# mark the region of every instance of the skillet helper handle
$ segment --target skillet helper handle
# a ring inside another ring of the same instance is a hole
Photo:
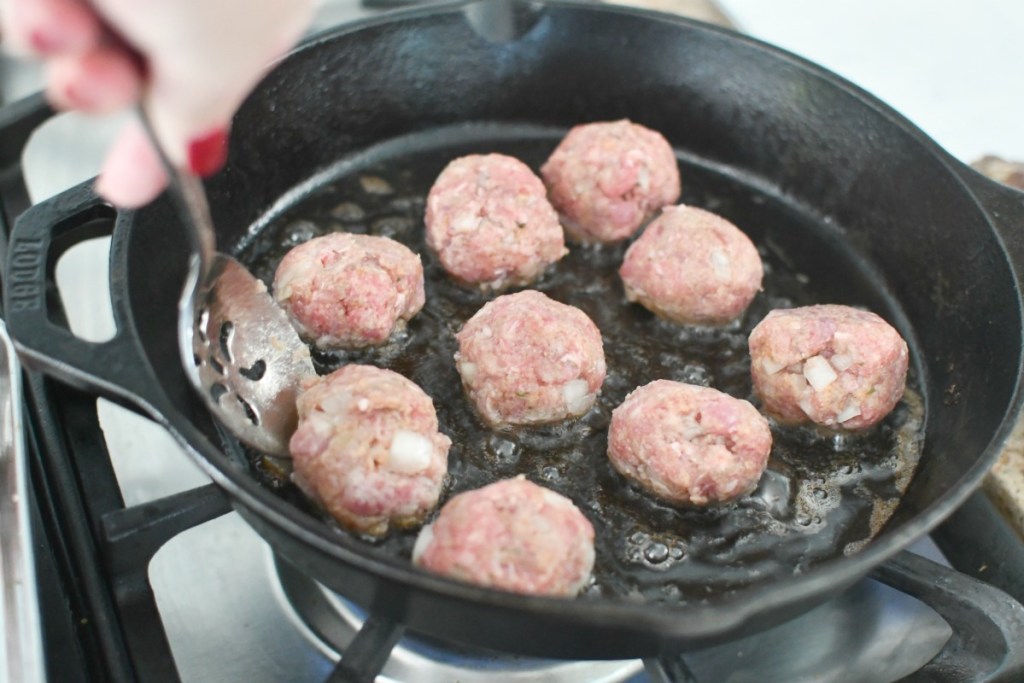
[[[1008,683],[1024,680],[1024,607],[1001,590],[908,551],[903,551],[876,569],[871,577],[929,605],[949,624],[953,632],[941,651],[920,670],[903,679],[904,683]]]
[[[23,363],[78,388],[92,392],[133,409],[150,409],[159,398],[158,384],[128,320],[125,302],[114,300],[112,306],[117,332],[110,340],[93,342],[79,338],[64,324],[55,279],[55,265],[60,255],[80,241],[112,233],[118,212],[95,193],[91,183],[83,183],[55,197],[29,208],[16,221],[8,246],[4,307],[8,328]]]
[[[23,153],[33,132],[55,113],[42,94],[37,94],[0,107],[0,225],[4,238],[8,238],[10,234],[17,216],[31,205],[21,166]]]

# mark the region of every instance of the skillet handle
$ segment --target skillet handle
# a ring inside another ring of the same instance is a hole
[[[4,106],[0,110],[0,225],[5,239],[9,236],[16,218],[22,212],[31,204],[21,168],[22,156],[26,146],[33,132],[55,113],[41,93]],[[6,259],[0,251],[0,262]]]
[[[872,574],[873,578],[921,601],[936,611],[954,631],[941,651],[921,669],[902,680],[906,683],[1010,683],[1024,679],[1024,607],[1001,590],[908,551],[904,551],[876,569]]]
[[[94,193],[90,183],[84,183],[26,210],[17,220],[8,245],[4,307],[8,329],[25,364],[74,386],[97,394],[133,409],[151,413],[155,403],[160,401],[159,385],[128,320],[127,304],[116,298],[111,302],[117,331],[109,341],[91,342],[75,336],[64,322],[54,276],[57,259],[68,249],[83,240],[111,234],[118,212]]]

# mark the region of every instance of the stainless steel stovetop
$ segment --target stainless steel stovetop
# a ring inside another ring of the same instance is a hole
[[[184,532],[165,545],[151,561],[149,577],[181,679],[187,682],[318,682],[327,679],[338,656],[335,646],[350,638],[361,617],[358,611],[277,560],[263,541],[234,513]],[[928,606],[873,581],[864,580],[838,598],[796,620],[763,635],[701,652],[687,661],[699,679],[738,683],[749,681],[882,682],[900,679],[930,659],[947,639],[951,630]],[[647,680],[642,662],[558,662],[476,652],[451,652],[414,638],[402,642],[385,668],[380,681],[631,681]],[[97,409],[126,506],[143,503],[209,482],[165,432],[147,420],[101,399]],[[38,132],[25,154],[26,179],[35,202],[93,176],[120,121],[97,121],[69,113],[50,121]],[[105,292],[107,238],[75,246],[57,265],[57,279],[73,331],[87,339],[108,339],[114,329]],[[39,71],[7,61],[0,62],[0,93],[4,102],[38,88]],[[324,28],[368,13],[354,0],[341,0],[324,4],[316,25]],[[925,538],[915,551],[942,560],[933,543]],[[329,609],[299,615],[295,603],[325,606]]]

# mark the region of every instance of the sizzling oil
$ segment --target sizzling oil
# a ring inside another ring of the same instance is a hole
[[[758,404],[751,387],[747,338],[752,327],[772,308],[827,302],[884,307],[870,277],[846,251],[829,226],[757,186],[692,159],[682,158],[683,202],[721,213],[747,232],[758,246],[765,265],[764,287],[742,319],[722,329],[683,327],[667,323],[625,299],[617,271],[626,245],[597,248],[576,246],[533,287],[585,311],[602,331],[609,374],[595,407],[580,420],[552,426],[493,431],[478,420],[464,394],[453,361],[455,334],[489,297],[451,282],[424,243],[423,213],[426,193],[445,164],[461,154],[496,151],[516,156],[536,169],[557,143],[559,132],[527,130],[517,135],[487,135],[487,129],[469,127],[435,136],[426,134],[345,160],[293,194],[256,226],[237,255],[270,285],[277,264],[289,248],[332,230],[367,233],[395,238],[420,255],[425,268],[427,303],[401,336],[382,348],[353,352],[313,353],[317,371],[324,374],[350,362],[370,363],[395,370],[416,382],[435,400],[441,431],[452,437],[448,482],[441,502],[459,492],[520,473],[571,498],[595,525],[597,558],[593,581],[584,594],[677,602],[699,601],[755,583],[797,573],[827,558],[856,551],[874,535],[890,515],[915,468],[923,444],[923,402],[911,382],[904,399],[878,427],[863,434],[834,434],[813,429],[772,426],[774,443],[768,468],[754,492],[731,505],[701,510],[678,509],[657,502],[613,471],[606,458],[606,432],[611,412],[632,389],[660,377],[709,386]],[[261,480],[310,513],[332,523],[282,476],[281,464],[252,453],[253,470]],[[365,539],[369,551],[409,556],[416,530],[395,531],[383,539]]]

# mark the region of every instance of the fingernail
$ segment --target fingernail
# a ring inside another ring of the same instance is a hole
[[[192,172],[202,177],[210,176],[219,170],[226,161],[227,151],[227,129],[220,128],[212,131],[203,136],[192,139],[188,145],[187,153],[189,166]]]
[[[91,106],[92,100],[83,91],[81,87],[74,83],[69,83],[63,90],[63,99],[67,106],[74,109],[87,109]]]
[[[42,29],[35,29],[30,32],[29,37],[29,41],[32,48],[35,52],[41,55],[46,55],[58,52],[61,47],[61,40]]]

